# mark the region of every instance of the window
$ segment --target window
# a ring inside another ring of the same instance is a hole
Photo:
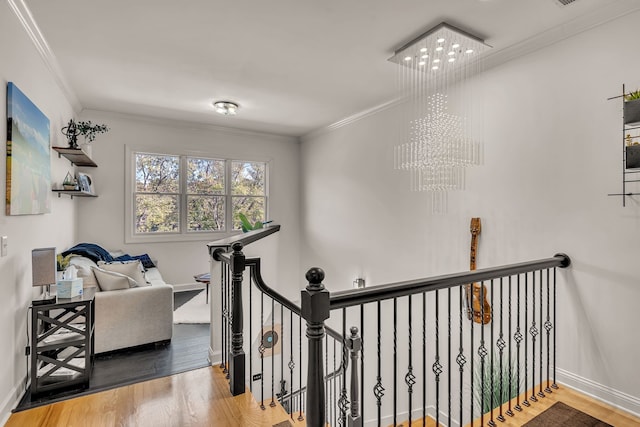
[[[194,238],[202,238],[203,233],[224,232],[241,229],[241,223],[237,215],[242,212],[252,223],[265,220],[267,211],[267,166],[266,162],[219,159],[190,156],[139,152],[130,152],[133,173],[131,201],[128,209],[131,220],[131,236],[127,239],[134,242],[137,237],[164,236],[167,240],[176,240]]]

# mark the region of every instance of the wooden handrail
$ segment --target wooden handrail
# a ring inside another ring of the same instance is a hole
[[[279,224],[273,224],[260,229],[235,235],[208,243],[207,245],[210,255],[216,259],[216,251],[229,252],[232,245],[237,242],[241,243],[243,247],[245,247],[250,244],[277,232],[281,229]]]

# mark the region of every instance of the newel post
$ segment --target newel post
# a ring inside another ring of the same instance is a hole
[[[243,275],[245,268],[245,257],[242,251],[243,245],[239,242],[235,242],[232,246],[233,251],[231,255],[232,291],[232,306],[231,347],[228,360],[230,379],[230,390],[232,395],[238,395],[245,392],[245,354],[243,350],[243,316],[242,285]]]
[[[307,416],[306,425],[310,427],[325,427],[325,397],[324,368],[322,360],[323,350],[323,340],[325,333],[324,321],[329,318],[330,296],[322,283],[325,276],[323,270],[319,268],[311,268],[306,274],[306,278],[309,283],[305,290],[301,290],[301,303],[302,317],[306,320],[307,326],[306,335],[308,339],[308,363],[306,404]]]
[[[351,335],[346,341],[348,350],[350,351],[351,367],[350,385],[351,407],[348,422],[348,427],[362,427],[362,418],[359,412],[359,397],[358,395],[359,387],[358,364],[359,354],[362,348],[362,341],[358,334],[358,327],[353,327],[350,329]]]

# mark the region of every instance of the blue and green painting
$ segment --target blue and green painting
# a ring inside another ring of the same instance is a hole
[[[22,215],[50,213],[51,178],[50,153],[50,120],[10,81],[7,86],[7,130],[6,215]]]

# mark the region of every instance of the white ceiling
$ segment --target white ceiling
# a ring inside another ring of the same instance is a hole
[[[231,1],[209,0],[120,0],[98,1],[76,0],[24,0],[53,55],[49,59],[59,64],[61,76],[84,108],[218,125],[288,135],[300,136],[394,99],[396,89],[396,65],[387,61],[395,49],[444,20],[481,37],[493,48],[487,61],[494,65],[640,8],[638,0],[578,0],[567,6],[560,6],[556,0],[240,0]],[[239,115],[233,117],[216,115],[211,104],[215,100],[232,100],[240,105]]]

